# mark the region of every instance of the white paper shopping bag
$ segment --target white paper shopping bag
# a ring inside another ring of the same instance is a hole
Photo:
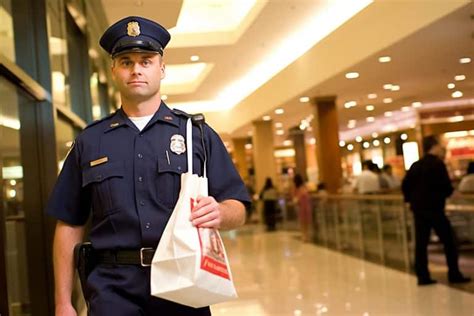
[[[198,228],[194,227],[189,219],[194,204],[198,196],[208,196],[206,172],[204,170],[204,178],[192,173],[192,124],[190,118],[187,123],[187,144],[188,172],[181,175],[181,188],[178,201],[164,231],[152,261],[151,272],[151,295],[193,307],[202,307],[233,299],[237,297],[225,249],[219,233],[216,229]]]

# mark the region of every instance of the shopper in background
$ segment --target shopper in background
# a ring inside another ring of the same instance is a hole
[[[458,189],[461,193],[465,193],[474,194],[474,162],[472,161],[470,162],[469,162],[466,174],[461,180]]]
[[[393,175],[392,166],[389,164],[385,164],[382,169],[381,176],[388,185],[388,190],[391,191],[396,190],[400,188],[400,181]]]
[[[263,210],[264,220],[266,227],[267,231],[276,231],[276,215],[278,207],[277,208],[278,198],[278,192],[274,186],[271,178],[267,177],[263,188],[260,194],[260,198],[263,202]]]
[[[405,201],[409,203],[414,214],[416,243],[415,248],[415,270],[418,280],[418,285],[427,285],[437,283],[431,278],[428,266],[428,256],[427,249],[430,238],[431,230],[433,228],[443,244],[448,267],[448,280],[452,283],[462,283],[469,282],[470,278],[464,277],[459,270],[458,261],[458,253],[455,242],[455,237],[449,220],[445,214],[445,201],[453,192],[453,188],[445,165],[443,161],[445,150],[443,146],[435,136],[428,136],[423,139],[423,145],[424,157],[413,164],[407,173],[402,183],[402,189]]]
[[[361,173],[356,180],[354,187],[355,191],[360,194],[373,194],[379,192],[381,190],[379,176],[374,172],[375,168],[379,168],[371,161],[367,160],[362,163],[362,169],[363,169]]]
[[[300,174],[296,174],[293,179],[295,188],[294,189],[294,199],[295,199],[298,211],[298,216],[301,230],[302,234],[302,242],[309,242],[310,240],[312,217],[311,199],[302,177]]]

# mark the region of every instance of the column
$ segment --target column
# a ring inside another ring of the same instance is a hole
[[[295,170],[295,174],[300,174],[303,178],[303,179],[307,180],[307,164],[306,155],[305,136],[305,132],[297,126],[290,129],[289,133],[292,139],[295,152],[295,163],[296,167]]]
[[[255,172],[255,185],[256,192],[260,192],[263,187],[266,178],[269,177],[273,180],[274,184],[277,184],[277,178],[276,165],[274,156],[273,133],[272,121],[253,121],[253,149]]]
[[[314,97],[314,111],[315,117],[312,124],[316,139],[316,150],[319,173],[319,181],[325,183],[329,193],[336,193],[342,184],[342,178],[341,155],[339,145],[339,133],[338,116],[336,102],[336,96]]]
[[[245,147],[248,138],[234,138],[232,139],[233,145],[233,149],[234,147],[233,154],[234,162],[239,173],[242,179],[246,180],[248,177],[248,168],[246,158],[246,151]]]

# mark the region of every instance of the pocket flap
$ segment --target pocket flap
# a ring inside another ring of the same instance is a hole
[[[115,177],[124,177],[124,161],[117,161],[115,162],[107,162],[107,163],[85,169],[82,172],[82,186],[84,187],[91,183],[96,182],[101,182],[108,178]]]
[[[169,163],[167,159],[158,159],[158,172],[161,173],[170,172],[178,174],[182,174],[182,173],[187,171],[186,159],[174,159],[169,161]]]

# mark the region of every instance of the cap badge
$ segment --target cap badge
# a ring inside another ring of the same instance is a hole
[[[185,152],[186,150],[185,141],[183,136],[178,134],[174,134],[176,135],[171,136],[170,143],[170,148],[172,152],[179,155]]]
[[[128,36],[130,36],[135,37],[140,35],[140,27],[138,22],[134,21],[127,23],[127,32]]]

